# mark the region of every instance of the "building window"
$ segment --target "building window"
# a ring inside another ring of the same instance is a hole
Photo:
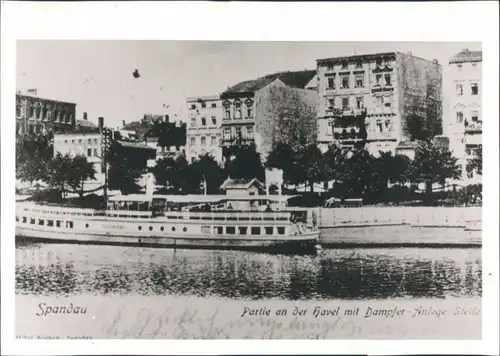
[[[356,104],[358,109],[362,109],[364,106],[364,98],[362,97],[357,97],[356,100]]]
[[[98,156],[97,148],[94,148],[93,150],[94,156]]]
[[[201,103],[201,108],[206,108],[206,103],[204,102]]]
[[[96,137],[94,140],[95,145],[96,144],[98,144],[98,140]]]
[[[206,137],[202,136],[201,139],[201,146],[205,146],[206,144]]]
[[[82,143],[82,139],[79,139],[78,142],[79,143],[81,144]]]
[[[476,83],[472,83],[471,86],[471,95],[478,95],[478,84]]]
[[[217,144],[217,140],[216,136],[212,136],[211,139],[211,145],[214,146]]]
[[[356,67],[357,69],[362,68],[362,62],[361,61],[357,61],[356,63]]]
[[[217,120],[215,116],[212,116],[211,119],[212,125],[217,125]]]
[[[471,114],[471,118],[472,122],[478,122],[479,120],[479,116],[478,111],[472,111]]]
[[[230,119],[231,117],[231,112],[229,108],[226,108],[225,110],[225,114],[224,118],[226,119]]]
[[[331,63],[327,65],[327,71],[332,71],[334,68],[333,63],[332,65]]]
[[[239,139],[243,138],[242,137],[242,131],[241,127],[236,127],[236,137]]]
[[[328,84],[328,88],[331,89],[335,89],[334,77],[328,77],[327,80]]]
[[[231,132],[230,128],[224,128],[224,137],[225,137],[229,138],[231,134]]]
[[[348,69],[348,62],[344,61],[343,63],[342,61],[342,69]]]
[[[190,140],[190,144],[191,146],[195,146],[196,144],[196,137],[191,137]]]
[[[341,81],[341,87],[342,89],[346,89],[349,88],[349,76],[347,75],[343,75]]]
[[[377,74],[376,77],[376,84],[379,85],[381,84],[382,76],[381,74]]]
[[[87,154],[90,158],[92,155],[92,150],[93,149],[89,148],[87,150]]]
[[[381,58],[377,58],[376,60],[376,64],[377,66],[381,66],[382,62],[382,59]]]
[[[472,63],[472,67],[474,71],[475,70],[477,69],[477,64],[476,63]]]
[[[389,74],[385,74],[385,85],[390,86],[391,84],[391,75]]]
[[[247,105],[247,117],[253,117],[253,114],[252,105]]]
[[[217,104],[216,103],[212,103],[211,106],[212,108],[216,108],[217,106]]]
[[[206,126],[206,118],[202,117],[201,120],[201,124],[202,126]]]
[[[196,109],[196,104],[192,104],[190,108],[192,109]]]
[[[458,72],[461,72],[462,70],[462,65],[460,64],[457,65]]]
[[[241,103],[236,103],[235,106],[235,119],[241,119]]]
[[[196,118],[192,117],[191,119],[191,123],[190,123],[192,127],[196,126]]]
[[[461,84],[457,84],[456,87],[456,92],[457,96],[462,96],[463,94],[463,85]]]
[[[342,99],[342,109],[346,110],[349,109],[349,98],[347,97],[343,98]]]
[[[254,235],[260,235],[260,227],[258,227],[252,226],[251,229],[251,234]]]
[[[464,112],[457,112],[456,116],[457,120],[457,123],[463,123],[463,118],[464,120],[463,113]]]
[[[247,127],[247,132],[248,138],[253,138],[253,128],[251,127]]]
[[[467,176],[470,180],[471,179],[474,177],[474,172],[473,171],[469,171],[468,173],[467,171]]]
[[[363,88],[364,86],[364,76],[363,74],[360,74],[356,75],[356,87],[359,88]]]
[[[334,103],[335,105],[334,98],[330,98],[329,100],[328,98],[328,109],[330,109],[330,110],[334,108]]]

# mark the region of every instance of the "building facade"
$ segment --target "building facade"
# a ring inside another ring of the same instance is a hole
[[[205,154],[210,154],[217,162],[221,162],[222,158],[221,137],[222,114],[223,110],[219,96],[206,96],[202,97],[193,97],[187,98],[188,119],[186,133],[186,159],[190,162]]]
[[[54,150],[54,157],[59,153],[63,155],[69,154],[72,158],[78,155],[82,155],[86,157],[88,162],[92,163],[96,172],[95,176],[96,180],[88,181],[89,189],[93,186],[99,186],[104,184],[104,173],[102,169],[101,149],[102,137],[98,129],[91,132],[86,131],[82,132],[76,132],[61,134],[55,134],[53,146]]]
[[[39,134],[51,132],[65,132],[73,130],[75,127],[76,104],[72,103],[46,99],[28,95],[16,94],[16,132],[18,135],[29,134]]]
[[[430,61],[416,57],[409,53],[392,52],[367,55],[331,58],[317,60],[318,90],[320,98],[318,110],[318,145],[324,152],[333,142],[344,148],[363,147],[376,156],[381,152],[395,152],[399,142],[426,138],[442,134],[442,67],[435,61]]]
[[[467,164],[474,156],[477,149],[482,146],[482,112],[481,108],[482,98],[481,82],[482,76],[482,51],[471,51],[464,49],[452,57],[449,62],[449,80],[447,84],[450,93],[449,112],[447,116],[446,133],[450,141],[450,149],[455,157],[459,158],[459,163],[462,167],[463,174],[462,181],[466,184],[479,183],[482,177],[475,172],[467,172]]]
[[[275,143],[284,141],[293,145],[296,140],[303,145],[316,142],[316,112],[318,96],[315,86],[311,85],[312,90],[303,89],[309,85],[315,76],[316,71],[301,71],[299,72],[285,72],[273,74],[254,80],[242,82],[230,88],[221,95],[223,111],[222,130],[222,142],[224,159],[228,159],[240,146],[254,145],[264,161]]]

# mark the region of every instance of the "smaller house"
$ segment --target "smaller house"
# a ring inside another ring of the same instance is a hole
[[[418,142],[412,141],[401,141],[396,148],[395,153],[396,154],[404,155],[413,160],[418,146]]]
[[[227,195],[258,195],[262,193],[265,188],[264,184],[255,178],[250,180],[246,179],[235,179],[227,178],[221,185],[220,189],[225,191]]]

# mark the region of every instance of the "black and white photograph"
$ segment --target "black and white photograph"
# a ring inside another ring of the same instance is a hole
[[[475,41],[290,41],[17,39],[16,44],[15,81],[15,143],[15,237],[2,234],[2,238],[15,239],[15,282],[14,335],[17,340],[163,339],[481,340],[486,311],[483,307],[483,241],[483,229],[483,120],[499,120],[483,114],[483,42]]]

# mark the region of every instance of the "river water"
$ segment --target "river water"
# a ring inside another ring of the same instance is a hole
[[[272,299],[287,300],[389,300],[393,299],[482,297],[482,267],[481,248],[405,248],[325,249],[317,255],[297,256],[268,254],[237,251],[158,249],[150,248],[62,244],[19,243],[16,247],[16,293],[24,295],[67,296],[89,295],[112,296],[161,296],[258,300]]]

